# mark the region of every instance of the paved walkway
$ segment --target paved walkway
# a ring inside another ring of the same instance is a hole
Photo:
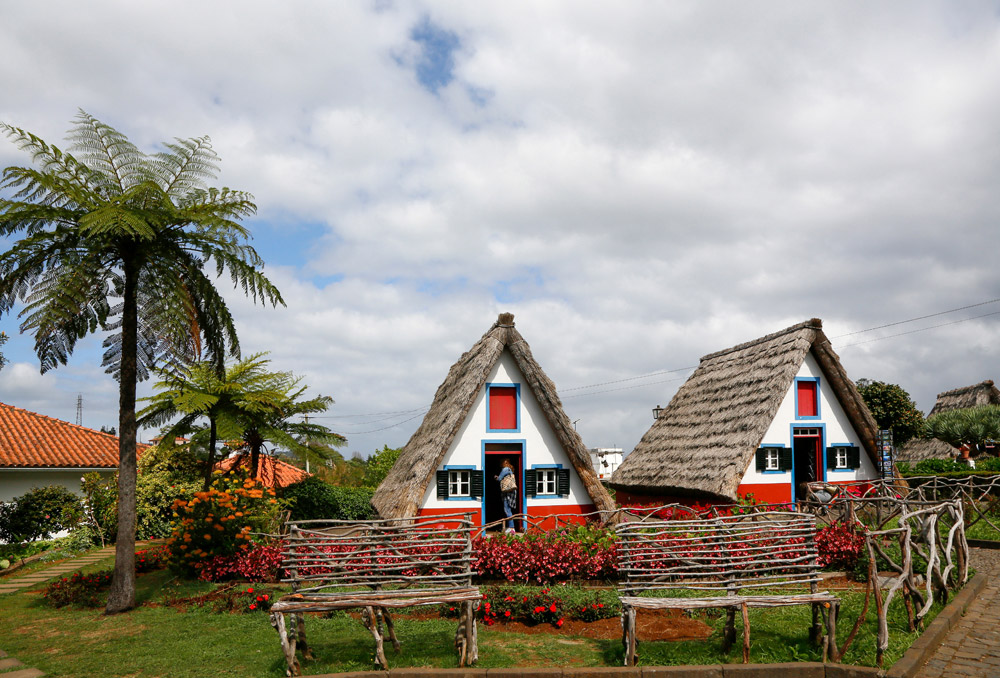
[[[114,546],[109,546],[76,558],[70,559],[49,567],[44,567],[30,571],[22,575],[15,573],[0,579],[0,594],[13,592],[28,589],[48,581],[56,577],[60,577],[94,563],[114,556]]]
[[[970,604],[964,617],[953,627],[940,647],[917,674],[917,678],[930,678],[973,677],[994,678],[1000,675],[1000,550],[973,548],[970,561],[977,571],[987,573],[990,579],[976,600]]]

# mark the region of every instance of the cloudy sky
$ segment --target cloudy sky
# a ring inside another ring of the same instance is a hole
[[[349,437],[348,453],[405,444],[451,364],[507,310],[558,388],[587,445],[632,448],[651,423],[651,407],[667,403],[702,355],[819,316],[850,374],[902,384],[926,413],[938,392],[1000,376],[1000,232],[1000,5],[996,2],[433,2],[4,2],[0,34],[0,119],[60,143],[80,107],[124,132],[146,151],[171,138],[209,135],[223,162],[218,184],[253,192],[260,210],[247,224],[288,307],[264,309],[229,292],[245,353],[270,350],[273,368],[292,371],[337,402],[323,422]],[[81,393],[85,426],[116,425],[116,384],[99,368],[99,338],[81,344],[68,365],[40,376],[30,337],[18,334],[16,316],[0,318],[11,339],[3,350],[10,362],[0,373],[0,400],[73,422]],[[13,144],[0,138],[0,167],[28,162]]]

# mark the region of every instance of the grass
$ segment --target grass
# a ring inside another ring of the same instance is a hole
[[[164,603],[211,591],[214,585],[180,580],[165,570],[138,577],[137,597],[142,606],[126,614],[109,617],[94,609],[49,608],[37,593],[0,596],[0,636],[3,649],[28,665],[58,676],[202,676],[207,674],[255,677],[284,676],[285,666],[277,637],[265,614],[217,614],[200,607],[181,612]],[[563,635],[508,633],[500,623],[489,629],[480,624],[480,667],[621,666],[623,656],[620,640],[599,640]],[[306,674],[372,669],[373,643],[369,634],[356,620],[341,612],[326,618],[310,618],[306,627],[317,659],[303,665]],[[820,661],[821,653],[808,643],[809,606],[751,611],[751,662]],[[391,667],[454,667],[457,659],[452,644],[456,622],[442,619],[418,620],[399,618],[396,625],[403,651],[397,656],[389,648],[387,654]],[[649,665],[740,663],[741,642],[726,656],[721,653],[722,612],[699,613],[716,632],[705,641],[657,642],[640,640],[640,664]],[[886,667],[898,659],[919,634],[905,631],[905,610],[897,598],[890,616],[891,645],[885,659]],[[847,664],[875,665],[875,620],[872,606],[867,622],[844,659]],[[839,637],[842,643],[861,609],[862,593],[843,593]]]

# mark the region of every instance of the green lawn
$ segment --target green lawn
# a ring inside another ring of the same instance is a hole
[[[145,604],[130,613],[107,618],[98,610],[47,607],[36,593],[0,595],[0,647],[28,665],[57,676],[202,676],[207,675],[284,676],[285,666],[278,639],[265,614],[217,614],[198,607],[183,613],[162,603],[170,599],[211,591],[213,585],[180,581],[165,571],[139,577],[139,601]],[[534,634],[527,635],[505,632],[501,624],[490,628],[480,625],[480,667],[551,666],[621,666],[623,657],[620,640],[596,640],[565,635]],[[344,613],[329,618],[309,618],[307,628],[317,659],[302,666],[305,674],[371,669],[374,645],[366,629]],[[808,642],[809,607],[751,610],[752,662],[819,661],[820,655]],[[454,620],[397,620],[397,630],[403,649],[399,656],[386,649],[390,666],[454,667],[457,661],[453,648]],[[701,617],[717,631],[707,641],[643,642],[640,635],[641,665],[702,664],[741,661],[740,642],[727,657],[720,654],[720,631],[725,615],[713,614]],[[874,607],[846,658],[847,663],[874,665]],[[892,646],[886,657],[886,666],[897,660],[918,635],[905,633],[905,614],[900,603],[891,618]],[[861,594],[844,594],[839,636],[845,638],[861,606]]]

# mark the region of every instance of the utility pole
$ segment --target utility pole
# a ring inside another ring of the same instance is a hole
[[[306,468],[305,468],[307,475],[310,471],[309,458],[309,437],[307,431],[305,438],[307,451],[305,456]],[[308,415],[304,415],[304,420],[307,427],[309,423],[309,419]]]
[[[76,425],[81,426],[83,421],[83,401],[82,394],[78,394],[76,406]]]

